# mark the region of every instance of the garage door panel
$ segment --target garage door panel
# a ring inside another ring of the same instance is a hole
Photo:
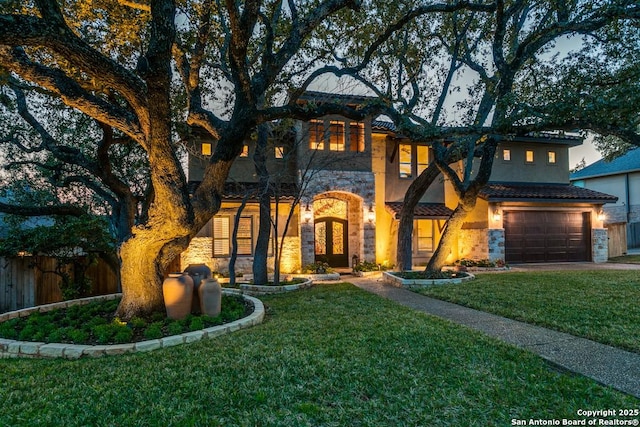
[[[505,211],[504,217],[505,239],[505,258],[507,262],[551,262],[590,261],[590,214],[579,212],[532,211]]]

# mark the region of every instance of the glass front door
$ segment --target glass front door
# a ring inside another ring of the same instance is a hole
[[[347,220],[336,218],[322,218],[315,221],[315,258],[316,262],[326,262],[333,267],[349,267],[349,262],[348,257]]]

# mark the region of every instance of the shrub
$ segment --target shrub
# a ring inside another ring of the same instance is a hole
[[[183,325],[180,322],[174,321],[167,325],[167,330],[169,334],[174,335],[180,334],[183,333],[184,329]]]
[[[148,339],[158,339],[163,337],[162,326],[163,326],[162,322],[155,322],[151,324],[150,324],[146,330],[144,332],[144,337]]]
[[[204,322],[202,318],[198,317],[193,317],[195,318],[192,318],[190,323],[189,326],[189,330],[192,331],[200,330],[204,329]]]
[[[308,265],[303,268],[303,273],[312,274],[316,274],[333,273],[335,270],[331,267],[330,267],[328,263],[319,261]]]

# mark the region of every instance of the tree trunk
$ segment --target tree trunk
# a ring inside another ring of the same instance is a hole
[[[269,174],[266,164],[266,155],[268,139],[268,124],[262,124],[258,126],[258,136],[254,160],[255,168],[259,178],[259,186],[258,190],[259,204],[259,227],[255,249],[253,267],[254,283],[259,284],[268,284],[268,276],[267,261],[269,248],[271,228],[271,211],[269,191]]]
[[[412,240],[413,230],[414,210],[422,197],[433,182],[440,175],[440,171],[434,164],[430,164],[428,168],[424,170],[410,186],[406,192],[399,220],[397,244],[396,264],[401,271],[412,270]]]
[[[448,256],[449,256],[461,229],[469,213],[475,205],[475,197],[471,205],[465,205],[461,203],[457,206],[453,213],[447,222],[446,226],[436,250],[430,259],[425,270],[426,271],[440,271],[445,264]]]

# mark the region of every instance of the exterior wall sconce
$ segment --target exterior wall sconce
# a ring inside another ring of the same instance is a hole
[[[367,218],[369,223],[373,223],[375,219],[375,213],[371,204],[369,207],[369,209],[367,214]]]
[[[303,217],[304,221],[308,224],[310,223],[313,216],[308,204],[307,204],[303,214]]]
[[[605,221],[606,217],[606,214],[604,212],[602,208],[601,207],[597,213],[597,220],[600,221]]]
[[[501,211],[499,210],[494,210],[493,215],[493,220],[497,222],[501,220],[502,216]]]

